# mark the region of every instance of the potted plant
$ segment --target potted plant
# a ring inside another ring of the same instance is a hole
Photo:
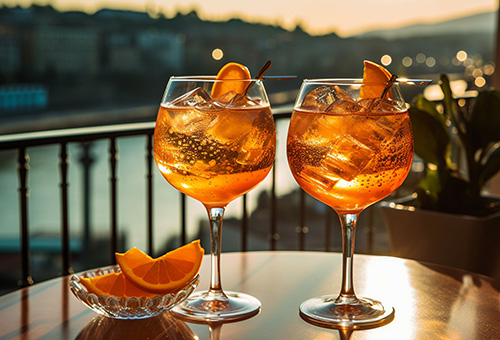
[[[385,205],[382,209],[388,230],[391,246],[396,255],[458,267],[494,276],[500,276],[500,201],[484,195],[484,189],[489,179],[500,171],[500,92],[496,90],[486,90],[481,92],[467,104],[454,98],[447,75],[442,74],[440,78],[440,86],[444,96],[442,102],[431,102],[422,95],[416,97],[409,110],[414,132],[415,152],[423,161],[426,166],[425,176],[420,182],[410,200]]]

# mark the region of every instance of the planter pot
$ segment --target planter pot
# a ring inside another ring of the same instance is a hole
[[[499,278],[500,274],[500,213],[485,217],[478,217],[463,215],[457,215],[417,209],[413,207],[394,203],[385,203],[382,207],[382,213],[386,223],[392,254],[396,256],[455,267]]]

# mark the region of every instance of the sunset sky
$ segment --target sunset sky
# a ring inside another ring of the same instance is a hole
[[[391,28],[417,23],[430,23],[498,9],[498,0],[360,0],[248,0],[244,1],[232,0],[0,0],[0,4],[29,6],[30,2],[45,5],[49,4],[60,10],[80,10],[92,13],[102,8],[127,9],[138,11],[144,11],[148,9],[161,12],[170,17],[179,11],[184,13],[196,8],[201,18],[212,20],[224,20],[234,16],[252,22],[261,22],[271,24],[278,24],[289,29],[294,27],[299,22],[310,34],[319,34],[333,32],[346,36],[372,29]]]

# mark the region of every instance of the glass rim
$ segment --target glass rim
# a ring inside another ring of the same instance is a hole
[[[386,84],[390,81],[365,81],[361,78],[307,78],[303,79],[303,83],[312,84],[321,84],[342,85],[352,85],[375,84]],[[398,84],[398,81],[393,82]]]
[[[249,79],[216,79],[216,76],[212,75],[207,75],[203,76],[197,75],[193,75],[195,76],[172,76],[171,75],[170,80],[181,81],[188,81],[209,82],[225,82],[229,81],[234,82],[262,82],[262,79],[253,78]]]
[[[385,85],[389,83],[389,80],[385,81],[364,81],[363,78],[335,78],[309,78],[303,79],[303,84],[307,84],[342,85],[379,85]],[[428,79],[415,79],[401,78],[397,78],[392,81],[393,84],[420,85],[424,86],[430,84],[432,81]]]

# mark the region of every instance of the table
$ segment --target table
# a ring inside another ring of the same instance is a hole
[[[245,292],[257,297],[262,303],[261,312],[252,318],[238,322],[212,325],[187,323],[176,319],[167,312],[155,318],[140,320],[114,320],[95,314],[74,297],[68,287],[69,277],[58,278],[31,286],[0,297],[0,340],[15,339],[121,339],[237,339],[241,340],[252,339],[353,339],[467,339],[500,339],[500,281],[461,270],[392,257],[360,255],[356,253],[354,261],[354,281],[357,294],[378,299],[394,306],[396,313],[393,322],[378,328],[348,332],[322,328],[309,324],[299,316],[298,307],[302,301],[310,297],[338,292],[340,285],[341,255],[337,253],[309,252],[264,252],[226,253],[222,254],[222,283],[224,289]],[[201,281],[198,289],[208,289],[210,259],[205,256],[201,271]]]

